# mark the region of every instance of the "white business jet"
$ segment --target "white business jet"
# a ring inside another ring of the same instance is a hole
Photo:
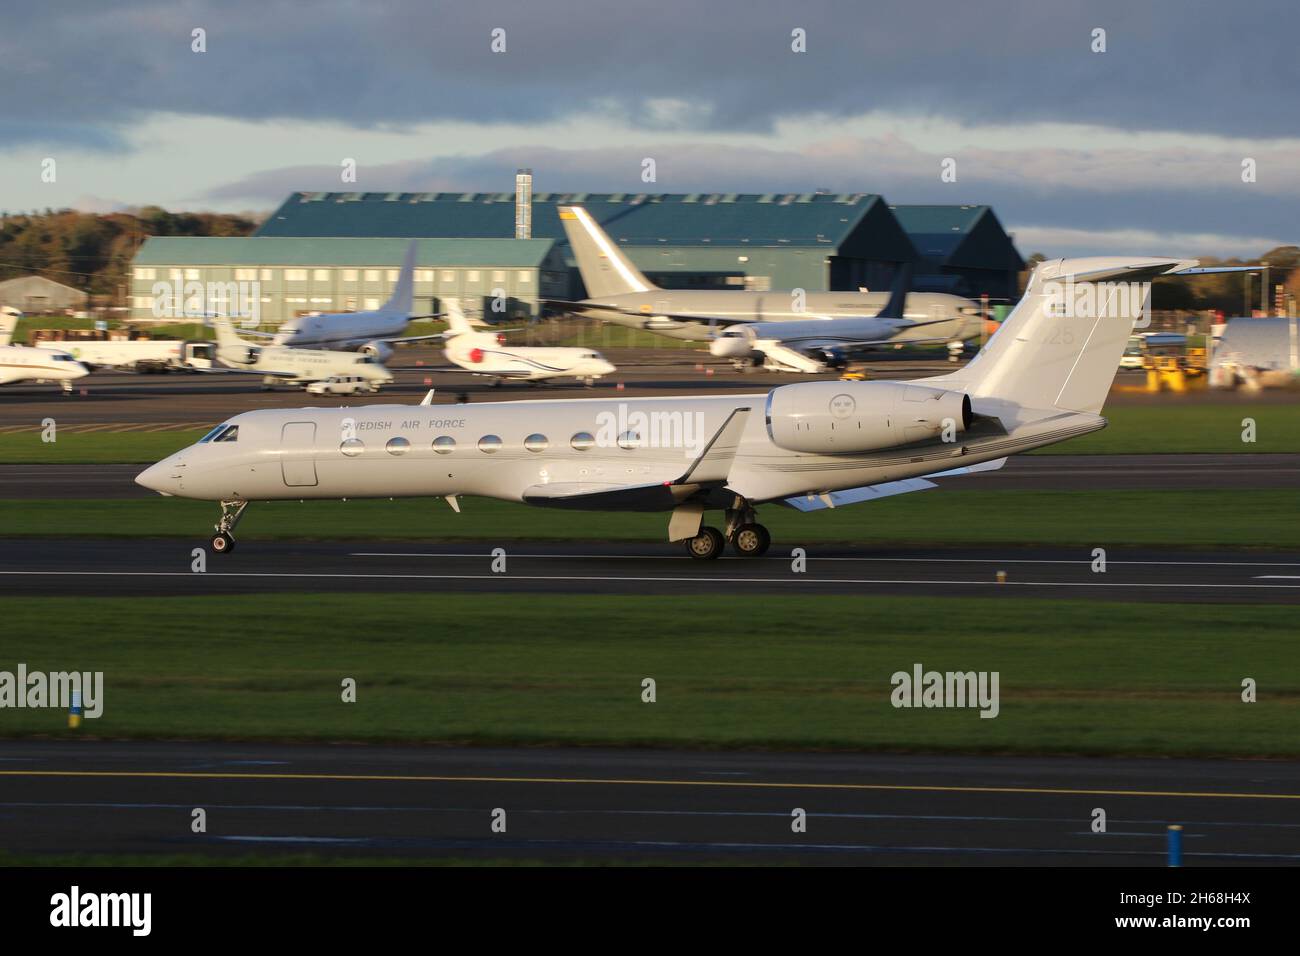
[[[573,377],[590,384],[603,376],[615,372],[617,368],[597,352],[589,349],[573,347],[548,347],[508,346],[501,332],[476,330],[456,302],[448,301],[446,305],[449,325],[444,353],[447,359],[459,367],[476,375],[492,377],[498,383],[503,380],[536,382],[563,377]]]
[[[393,381],[392,373],[373,355],[250,343],[239,337],[228,318],[212,318],[217,340],[216,358],[225,368],[210,371],[227,370],[261,375],[267,386],[279,383],[305,385],[334,379],[358,377],[365,381],[367,390],[374,392]]]
[[[756,517],[759,506],[780,503],[807,512],[935,487],[932,478],[997,468],[1010,456],[1105,428],[1101,411],[1134,323],[1146,312],[1151,279],[1196,265],[1173,259],[1098,257],[1043,262],[1036,268],[1022,301],[972,362],[951,374],[910,382],[805,382],[781,386],[765,394],[483,403],[478,404],[257,410],[234,416],[202,440],[141,472],[136,481],[162,494],[221,502],[213,550],[229,551],[234,527],[251,500],[445,496],[478,495],[548,507],[581,510],[660,510],[668,514],[668,537],[699,559],[717,558],[729,540],[742,556],[762,555],[771,539]],[[722,530],[704,524],[707,510],[723,512]]]
[[[1,307],[0,312],[0,386],[22,382],[47,382],[59,384],[66,393],[72,391],[72,381],[89,374],[89,369],[66,351],[45,348],[24,346],[11,344],[13,332],[22,313],[10,307]]]

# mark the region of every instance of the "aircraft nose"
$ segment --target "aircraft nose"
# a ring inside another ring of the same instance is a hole
[[[179,485],[179,474],[173,461],[169,458],[155,464],[146,469],[135,477],[136,483],[150,490],[166,495],[174,494]]]

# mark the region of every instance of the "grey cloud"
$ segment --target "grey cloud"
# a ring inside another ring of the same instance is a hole
[[[328,119],[358,125],[443,119],[523,121],[563,117],[598,102],[615,104],[635,122],[705,129],[767,129],[775,119],[815,110],[850,116],[872,108],[969,121],[1058,120],[1263,137],[1295,132],[1300,63],[1293,50],[1300,15],[1288,0],[1249,0],[1231,5],[1211,0],[1098,0],[1082,6],[1012,0],[863,3],[845,0],[795,5],[783,0],[659,0],[653,5],[576,0],[546,4],[525,0],[432,4],[424,0],[303,4],[277,0],[136,0],[110,5],[84,1],[33,6],[20,27],[0,33],[0,120],[35,131],[51,116],[92,126],[131,121],[153,111],[258,119]],[[653,105],[664,99],[682,99],[697,108],[666,119]],[[489,30],[506,28],[508,53],[489,53]],[[790,53],[790,30],[808,30],[808,53]],[[1089,52],[1092,28],[1107,29],[1108,53]],[[190,52],[190,30],[206,29],[208,53]]]

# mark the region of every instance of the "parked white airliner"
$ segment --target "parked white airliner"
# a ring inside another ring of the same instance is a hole
[[[448,301],[446,305],[449,325],[444,353],[446,358],[461,369],[499,381],[508,380],[535,382],[564,377],[576,378],[589,384],[602,377],[616,371],[616,367],[595,350],[573,347],[507,346],[503,333],[487,330],[475,330],[456,302]]]
[[[0,312],[0,386],[22,382],[48,382],[60,384],[65,392],[70,392],[74,380],[89,374],[89,368],[65,351],[11,344],[13,332],[22,313],[5,306]]]
[[[272,336],[274,345],[331,350],[359,351],[372,356],[381,363],[390,358],[395,342],[406,344],[429,339],[442,338],[440,334],[421,336],[403,336],[413,316],[414,271],[418,245],[414,239],[408,246],[392,295],[378,310],[348,313],[319,313],[300,316],[285,321]]]
[[[864,321],[880,315],[893,303],[896,292],[810,292],[731,290],[665,290],[653,284],[583,206],[562,206],[557,209],[589,298],[578,302],[547,300],[551,307],[675,338],[697,341],[714,341],[732,325],[753,324],[757,346],[743,351],[760,353],[772,366],[807,372],[807,356],[821,356],[823,363],[840,364],[845,353],[886,336],[891,343],[947,342],[952,351],[960,352],[963,341],[979,337],[982,323],[979,306],[970,300],[948,294],[903,292],[898,309],[884,315],[905,321],[874,323]],[[792,340],[788,347],[767,347],[776,336],[767,323],[792,323],[785,330]],[[740,358],[740,340],[731,336],[714,354]],[[856,326],[819,326],[810,336],[807,323],[855,321]]]
[[[760,555],[771,539],[756,517],[757,506],[779,502],[806,512],[932,487],[928,478],[999,467],[1006,457],[1101,429],[1107,423],[1100,413],[1134,323],[1145,311],[1152,278],[1196,265],[1172,259],[1099,257],[1043,262],[1036,268],[1022,301],[972,362],[954,373],[913,382],[804,382],[777,387],[766,394],[430,405],[257,410],[234,416],[199,442],[146,469],[136,481],[163,494],[222,502],[213,550],[229,550],[232,530],[250,501],[271,499],[440,496],[479,495],[549,507],[594,510],[659,510],[670,513],[667,534],[698,558],[717,558],[728,539],[742,555]],[[708,508],[724,512],[723,531],[702,524]]]

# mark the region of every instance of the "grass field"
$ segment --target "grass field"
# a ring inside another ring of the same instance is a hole
[[[1042,450],[1048,454],[1214,453],[1273,453],[1300,452],[1300,403],[1293,404],[1116,406],[1105,411],[1110,423],[1107,429]],[[0,463],[151,463],[197,440],[207,429],[166,432],[91,433],[61,432],[56,442],[46,444],[34,422],[33,430],[0,434]],[[1254,418],[1256,439],[1253,443],[1242,442],[1243,418]]]
[[[1276,490],[1213,496],[1197,491],[980,491],[941,488],[808,515],[780,506],[763,507],[760,515],[780,548],[821,543],[850,543],[874,546],[932,543],[1077,545],[1081,547],[1135,545],[1300,548],[1300,500],[1295,492]],[[624,512],[573,513],[487,499],[465,498],[459,516],[441,499],[253,502],[238,528],[238,538],[344,538],[502,541],[519,539],[664,541],[667,515]],[[159,536],[206,540],[219,511],[215,503],[155,497],[119,500],[0,500],[0,536]]]
[[[318,595],[287,602],[282,596],[143,598],[6,598],[3,668],[104,671],[104,713],[78,733],[113,737],[234,738],[548,744],[1150,754],[1300,754],[1300,657],[1294,649],[1294,608],[1272,606],[1226,607],[1004,599],[849,597],[712,598],[678,603],[638,596],[428,595]],[[975,710],[895,709],[890,705],[891,675],[918,662],[927,669],[1000,672],[1000,716],[982,720]],[[52,710],[2,709],[0,735],[66,734],[64,715]],[[1260,703],[1242,704],[1239,685],[1246,676],[1259,682]],[[357,681],[357,703],[340,702],[341,680]],[[642,680],[657,683],[657,703],[642,703]],[[58,637],[51,635],[51,612],[58,614]]]

